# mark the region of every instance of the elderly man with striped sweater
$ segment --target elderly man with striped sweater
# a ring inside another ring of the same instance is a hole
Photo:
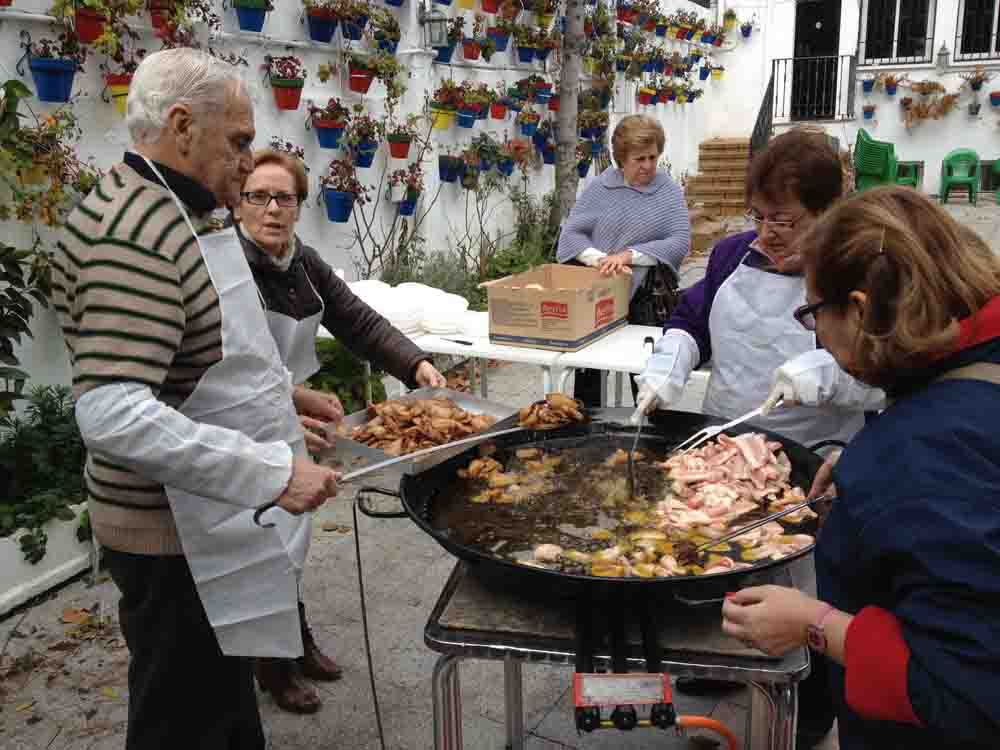
[[[261,749],[265,746],[248,656],[286,656],[301,653],[294,578],[276,532],[252,524],[253,510],[271,500],[295,515],[313,509],[336,493],[337,474],[293,452],[301,437],[288,375],[280,363],[241,246],[232,230],[214,231],[212,210],[234,204],[251,165],[254,125],[251,101],[233,68],[193,49],[174,49],[147,56],[135,73],[129,95],[127,123],[135,145],[71,215],[54,261],[55,305],[71,359],[77,420],[89,453],[85,469],[90,517],[110,573],[122,593],[119,618],[130,652],[128,749],[224,748]]]

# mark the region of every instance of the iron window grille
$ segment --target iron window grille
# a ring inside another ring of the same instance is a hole
[[[933,58],[933,49],[936,0],[863,0],[859,45],[859,65],[872,65],[930,63]]]
[[[1000,34],[998,34],[998,16],[1000,16],[1000,0],[959,0],[957,29],[954,49],[956,61],[969,61],[993,59],[1000,59]]]

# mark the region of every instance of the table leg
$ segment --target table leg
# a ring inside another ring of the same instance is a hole
[[[543,392],[543,396],[552,392],[552,373],[550,368],[544,365],[542,368]]]
[[[771,750],[794,750],[795,746],[797,703],[797,684],[754,683],[751,687],[751,731],[748,735],[749,740],[757,735],[761,726],[758,715],[758,707],[762,707],[769,715],[767,736],[769,740],[767,746]]]
[[[488,377],[487,373],[488,369],[488,359],[482,359],[478,360],[480,368],[480,391],[483,399],[488,399]]]
[[[622,407],[623,392],[622,394],[623,382],[623,373],[619,372],[615,372],[615,407]]]
[[[601,370],[600,373],[601,390],[600,395],[600,404],[601,408],[607,408],[608,371]]]
[[[561,393],[566,393],[567,382],[571,374],[575,372],[575,368],[565,368],[560,371],[558,383],[559,383],[557,391]]]
[[[441,655],[435,664],[432,679],[432,694],[433,716],[434,746],[435,750],[461,750],[462,745],[461,728],[462,719],[460,694],[458,680],[458,657],[451,655]]]
[[[507,739],[506,750],[524,750],[524,722],[521,662],[508,655],[504,660],[505,712]]]

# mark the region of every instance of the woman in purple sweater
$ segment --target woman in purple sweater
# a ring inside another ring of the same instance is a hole
[[[676,275],[690,248],[690,229],[689,216],[682,189],[657,165],[665,144],[665,134],[659,122],[644,115],[632,115],[622,119],[615,128],[612,138],[612,152],[618,168],[607,169],[584,190],[562,227],[557,252],[558,262],[565,263],[573,261],[597,268],[606,276],[626,272],[632,273],[631,293],[634,297],[649,270],[658,264],[664,264]],[[600,405],[600,372],[596,370],[579,370],[576,375],[575,395],[588,405]]]

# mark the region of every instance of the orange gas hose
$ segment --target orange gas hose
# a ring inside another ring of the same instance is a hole
[[[703,716],[689,715],[680,715],[677,720],[677,726],[687,729],[694,728],[699,728],[711,730],[725,738],[728,743],[729,750],[739,750],[739,744],[736,736],[727,726],[720,721]]]

